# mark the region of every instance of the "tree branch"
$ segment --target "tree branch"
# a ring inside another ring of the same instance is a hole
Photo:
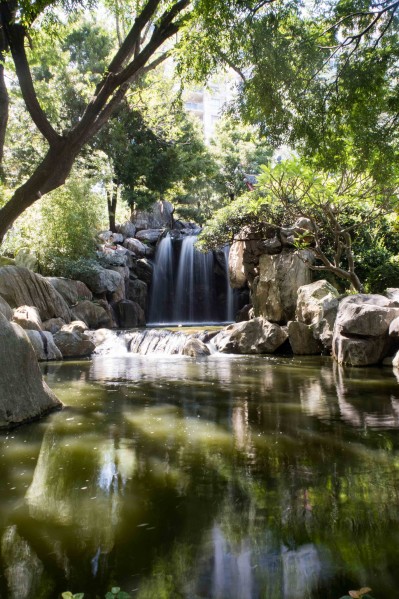
[[[51,146],[62,138],[55,130],[50,123],[37,98],[32,79],[24,45],[25,37],[25,32],[23,26],[14,22],[7,2],[4,1],[0,3],[0,10],[1,20],[7,41],[9,45],[15,66],[18,79],[24,101],[33,121],[40,132]]]

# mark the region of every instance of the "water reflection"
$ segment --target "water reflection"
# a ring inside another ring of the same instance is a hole
[[[399,487],[398,424],[399,389],[395,377],[379,370],[344,370],[325,359],[286,360],[278,358],[212,356],[203,360],[126,355],[118,358],[98,357],[94,361],[46,365],[47,380],[69,408],[42,421],[0,437],[1,519],[0,597],[52,598],[67,588],[90,597],[101,596],[115,583],[139,598],[170,597],[307,599],[338,598],[349,589],[367,585],[376,589],[376,597],[394,594],[399,583],[398,562]]]

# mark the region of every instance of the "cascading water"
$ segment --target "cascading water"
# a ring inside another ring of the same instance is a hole
[[[149,309],[149,317],[152,322],[167,322],[173,310],[174,280],[174,265],[172,240],[170,235],[166,235],[160,242],[158,246],[154,264],[152,283],[152,288]]]
[[[234,320],[235,306],[234,293],[229,284],[227,267],[229,250],[228,246],[218,253],[203,253],[195,249],[196,235],[189,235],[181,239],[174,239],[168,234],[163,238],[158,246],[154,264],[153,277],[149,310],[148,324],[152,325],[169,324],[192,324],[230,322]]]

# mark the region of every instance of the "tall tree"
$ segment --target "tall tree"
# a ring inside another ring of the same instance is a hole
[[[0,19],[4,50],[11,54],[22,95],[31,119],[46,141],[47,151],[27,180],[15,190],[11,198],[0,210],[0,242],[14,220],[40,197],[62,185],[69,174],[76,157],[85,145],[104,126],[125,97],[130,86],[164,61],[170,55],[177,33],[181,32],[178,44],[180,55],[186,58],[189,52],[193,57],[192,64],[198,64],[197,72],[202,75],[210,71],[226,56],[228,61],[233,60],[239,49],[240,34],[243,30],[243,24],[257,9],[258,3],[253,0],[231,0],[227,2],[202,0],[148,0],[139,6],[130,29],[105,69],[92,94],[91,99],[77,117],[68,130],[60,131],[53,125],[40,102],[34,86],[30,65],[30,54],[26,47],[29,42],[31,29],[40,25],[40,20],[50,9],[59,7],[61,3],[54,0],[44,0],[33,3],[22,0],[1,0],[0,5]],[[193,43],[199,35],[202,41],[207,40],[207,45]],[[224,27],[223,36],[219,34]]]

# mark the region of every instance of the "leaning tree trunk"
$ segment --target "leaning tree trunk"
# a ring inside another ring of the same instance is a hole
[[[76,145],[60,140],[60,142],[51,146],[43,160],[38,166],[30,178],[21,186],[15,191],[12,197],[0,210],[0,245],[6,233],[13,223],[22,213],[39,199],[43,195],[63,185],[71,170],[75,159],[78,153],[81,148],[80,144]]]

